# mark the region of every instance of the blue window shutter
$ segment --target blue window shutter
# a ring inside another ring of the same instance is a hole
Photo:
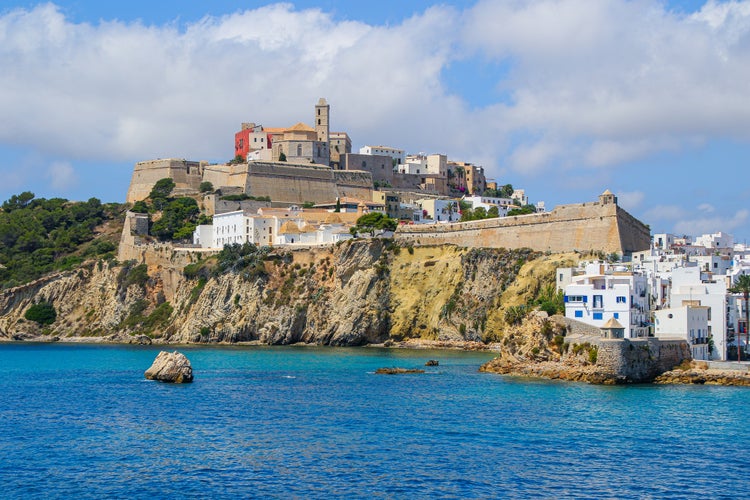
[[[588,298],[587,296],[583,296],[583,303],[587,303],[587,298]]]
[[[583,312],[579,310],[577,311],[575,311],[575,317],[579,318],[583,317]]]
[[[619,313],[614,313],[614,315],[613,315],[615,319],[619,319]]]
[[[569,299],[570,298],[566,295],[564,295],[564,303],[568,303]]]
[[[597,313],[593,313],[593,319],[596,320],[602,320],[603,318],[603,317],[602,313],[596,312]]]

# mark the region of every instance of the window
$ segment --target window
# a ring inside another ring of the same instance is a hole
[[[615,319],[619,319],[619,313],[614,313],[613,316]]]
[[[595,312],[594,314],[593,312],[593,319],[596,320],[602,320],[603,318],[603,313],[599,312]]]
[[[297,156],[302,156],[302,146],[303,145],[299,144],[297,146]]]
[[[563,281],[563,275],[562,272],[559,276],[559,281]]]
[[[581,302],[586,303],[586,297],[582,296],[578,296],[572,295],[570,296],[566,296],[565,301],[570,302]]]
[[[574,316],[577,318],[582,318],[583,316],[583,311],[577,310],[576,312],[575,310]]]
[[[627,303],[627,298],[623,296],[620,296],[616,297],[616,303],[623,303],[623,304]]]
[[[603,296],[601,295],[594,295],[593,298],[593,307],[599,309],[603,308]]]

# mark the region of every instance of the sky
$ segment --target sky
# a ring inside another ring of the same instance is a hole
[[[651,227],[652,233],[700,234],[723,231],[746,243],[750,235],[750,1],[607,0],[353,1],[326,0],[279,3],[221,0],[211,2],[62,0],[52,3],[0,0],[0,201],[26,190],[45,197],[123,202],[135,161],[173,157],[224,163],[234,155],[234,134],[245,121],[275,128],[313,122],[314,104],[324,96],[331,106],[331,130],[348,132],[355,146],[385,145],[416,153],[444,153],[451,159],[482,165],[489,180],[524,189],[532,202],[544,201],[548,210],[559,204],[593,201],[607,188],[616,194],[622,207]]]

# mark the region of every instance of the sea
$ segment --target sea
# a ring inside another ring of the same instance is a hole
[[[369,348],[288,347],[178,347],[192,362],[196,381],[191,384],[174,385],[145,380],[144,374],[161,348],[148,346],[0,343],[0,498],[111,498],[134,499],[213,498],[572,498],[721,499],[750,498],[750,389],[712,386],[603,386],[500,376],[477,371],[493,355],[474,352]],[[381,367],[423,368],[424,374],[388,375],[374,374]],[[424,367],[431,358],[440,362],[438,367]]]

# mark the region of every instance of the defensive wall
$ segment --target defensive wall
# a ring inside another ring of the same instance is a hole
[[[283,162],[256,162],[228,165],[209,165],[204,162],[193,162],[175,159],[142,161],[136,164],[126,199],[127,202],[132,203],[146,198],[157,181],[168,176],[174,180],[176,193],[186,194],[198,192],[201,182],[208,181],[217,189],[225,187],[235,187],[254,197],[269,197],[275,203],[301,204],[305,202],[322,203],[330,203],[338,198],[349,197],[370,201],[372,197],[372,173],[364,171],[344,171],[334,170],[327,166],[311,164],[294,164]]]
[[[569,345],[566,356],[575,356],[575,345],[586,345],[597,346],[596,366],[604,371],[626,379],[631,382],[647,382],[664,372],[671,370],[685,361],[692,359],[689,344],[684,340],[662,340],[651,337],[634,339],[605,339],[600,336],[573,336],[569,335],[564,339]]]
[[[626,254],[650,248],[650,233],[649,228],[613,203],[588,202],[586,203],[557,206],[551,212],[445,224],[403,225],[396,230],[395,238],[403,242],[417,245],[452,244],[465,247],[482,247],[515,249],[527,247],[539,251],[561,252],[578,251],[600,251]]]
[[[198,192],[200,184],[203,180],[203,170],[207,163],[203,162],[190,161],[182,159],[158,159],[135,163],[134,169],[129,189],[126,198],[126,202],[131,203],[147,198],[155,183],[162,178],[171,178],[175,183],[175,190],[186,192]]]

